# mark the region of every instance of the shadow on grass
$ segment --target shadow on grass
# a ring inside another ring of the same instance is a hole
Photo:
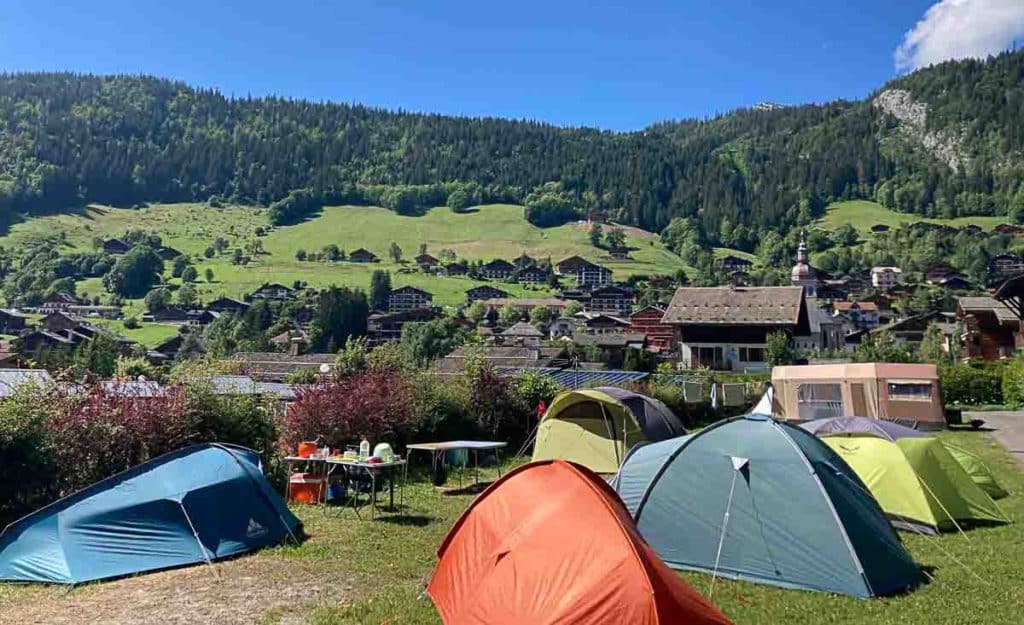
[[[476,495],[480,493],[493,483],[487,480],[486,482],[478,482],[464,487],[452,488],[442,488],[441,493],[446,496]]]
[[[376,520],[393,525],[408,527],[425,527],[437,519],[435,517],[426,515],[396,515],[392,516],[378,516]]]

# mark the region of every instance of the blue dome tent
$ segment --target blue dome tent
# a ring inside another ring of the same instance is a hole
[[[274,545],[299,532],[302,526],[263,476],[258,454],[245,448],[221,444],[202,444],[174,451],[104,480],[41,509],[9,525],[0,536],[0,581],[74,584],[211,561]]]
[[[920,584],[922,575],[874,499],[846,463],[824,443],[803,430],[762,415],[749,415],[720,422],[698,433],[635,448],[625,460],[614,484],[649,545],[673,568],[700,571],[719,576],[791,588],[834,592],[859,597],[871,597],[903,591]]]

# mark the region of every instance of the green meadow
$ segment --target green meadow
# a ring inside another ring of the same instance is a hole
[[[869,233],[872,226],[880,224],[895,228],[902,224],[922,222],[947,225],[955,227],[962,227],[973,224],[987,230],[1007,221],[1007,217],[962,217],[951,219],[942,219],[928,218],[913,214],[900,213],[889,209],[875,202],[863,200],[834,202],[826,208],[826,214],[818,223],[821,228],[831,230],[843,224],[850,224],[861,234]]]

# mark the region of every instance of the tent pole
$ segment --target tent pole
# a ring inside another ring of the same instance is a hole
[[[210,567],[210,569],[213,573],[215,578],[220,582],[220,576],[215,566],[214,566],[206,548],[201,541],[190,517],[182,501],[178,501],[180,509],[181,508],[199,547],[206,562]]]
[[[965,569],[983,583],[988,584],[988,581],[986,580],[947,550],[941,546],[941,541],[931,536],[917,528],[914,524],[907,524],[913,531],[926,538],[931,540],[934,545],[938,547],[945,555]],[[922,571],[932,582],[935,578],[922,569]]]
[[[613,448],[615,452],[616,466],[621,466],[621,460],[614,430],[614,424],[612,420],[608,415],[603,403],[598,402],[602,412],[602,416],[609,434],[609,436],[613,444]]]
[[[708,594],[709,601],[712,596],[715,582],[717,577],[717,572],[723,547],[727,527],[730,516],[731,504],[733,498],[735,486],[739,470],[734,469],[734,473],[730,488],[727,504],[723,520],[722,528],[720,534],[720,539],[718,544],[714,566]]]

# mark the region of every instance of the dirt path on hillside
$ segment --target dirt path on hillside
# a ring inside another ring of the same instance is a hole
[[[984,427],[993,429],[992,433],[996,440],[1007,449],[1012,456],[1024,466],[1024,411],[983,411],[985,412],[964,413],[964,422],[974,418],[982,419],[985,423]]]
[[[0,625],[29,624],[64,625],[87,623],[91,625],[181,625],[197,623],[210,623],[218,625],[246,625],[257,623],[269,613],[286,615],[313,604],[335,605],[349,602],[357,592],[353,579],[341,574],[312,573],[302,562],[273,556],[256,556],[216,564],[220,579],[214,576],[209,566],[203,565],[85,586],[70,592],[64,589],[50,588],[0,602]]]

